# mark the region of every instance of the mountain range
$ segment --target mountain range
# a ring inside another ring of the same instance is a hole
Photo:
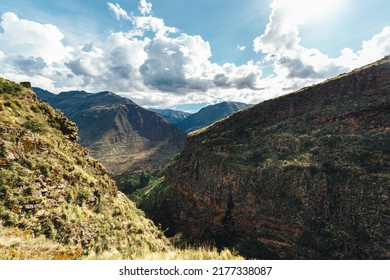
[[[176,126],[188,133],[205,127],[210,125],[217,121],[218,121],[240,110],[247,108],[252,105],[238,102],[223,102],[214,105],[210,105],[201,109],[199,112],[195,113],[176,123]]]
[[[80,139],[79,143],[91,151],[91,155],[100,160],[111,174],[119,175],[128,172],[143,170],[151,171],[160,168],[170,161],[182,148],[186,137],[185,133],[152,111],[147,110],[128,99],[109,92],[90,93],[78,91],[63,92],[57,95],[38,88],[33,88],[40,99],[51,104],[54,108],[59,109],[78,126]]]
[[[175,125],[176,124],[185,119],[191,115],[191,113],[176,110],[168,109],[161,109],[149,108],[149,110],[154,112],[161,116],[162,117],[170,123]]]
[[[233,247],[241,254],[248,258],[293,259],[390,259],[390,253],[390,165],[390,55],[382,60],[353,71],[275,99],[266,101],[237,113],[202,130],[189,135],[183,151],[171,163],[157,182],[136,193],[137,204],[171,236],[180,232],[186,240],[197,243],[202,242],[214,243],[221,247]]]

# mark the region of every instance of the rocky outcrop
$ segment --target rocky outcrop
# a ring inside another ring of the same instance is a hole
[[[352,72],[273,100],[266,101],[251,108],[235,114],[201,132],[192,134],[187,141],[184,150],[165,171],[164,188],[143,201],[141,206],[172,235],[180,231],[189,241],[213,241],[220,246],[234,246],[243,254],[252,258],[313,259],[390,259],[390,202],[389,198],[390,192],[390,56],[382,60]]]

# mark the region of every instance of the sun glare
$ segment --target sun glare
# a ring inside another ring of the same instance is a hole
[[[278,0],[279,4],[284,7],[289,14],[295,18],[297,22],[303,23],[309,19],[319,19],[330,16],[343,5],[346,0]]]

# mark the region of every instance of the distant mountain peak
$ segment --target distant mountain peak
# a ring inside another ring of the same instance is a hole
[[[216,104],[207,106],[203,108],[198,112],[189,116],[185,119],[176,124],[180,128],[187,132],[191,132],[198,129],[205,127],[212,124],[217,121],[238,111],[248,107],[252,105],[243,103],[230,101],[226,101]]]

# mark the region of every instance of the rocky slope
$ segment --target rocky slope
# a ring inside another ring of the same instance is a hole
[[[181,121],[190,116],[192,114],[191,113],[180,111],[168,109],[158,109],[150,108],[149,110],[156,113],[172,124],[176,124]]]
[[[30,89],[0,78],[0,222],[7,227],[19,228],[32,237],[42,236],[73,248],[69,258],[77,258],[81,255],[94,252],[113,251],[121,252],[128,258],[158,250],[165,250],[169,245],[163,235],[126,196],[119,192],[101,164],[89,156],[87,151],[77,144],[77,126],[47,104],[37,100],[35,93]],[[14,248],[11,253],[17,255]]]
[[[207,126],[212,124],[217,121],[238,111],[251,106],[247,104],[236,102],[224,102],[208,106],[202,109],[198,112],[189,116],[183,120],[177,123],[176,126],[180,128],[186,132],[190,132]]]
[[[139,106],[130,100],[109,92],[102,92],[94,94],[78,91],[66,92],[55,95],[38,88],[33,88],[39,98],[49,103],[55,108],[59,109],[78,126],[80,139],[79,143],[91,151],[91,155],[101,161],[110,173],[117,175],[132,171],[159,169],[170,161],[182,148],[186,136],[184,132],[169,123],[158,115]]]
[[[390,149],[390,56],[382,60],[354,71],[276,99],[267,101],[240,112],[200,132],[190,135],[184,150],[165,172],[165,180],[145,194],[140,205],[171,234],[181,231],[187,239],[194,241],[211,240],[222,246],[235,246],[241,253],[254,258],[311,259],[386,259],[390,258]]]

